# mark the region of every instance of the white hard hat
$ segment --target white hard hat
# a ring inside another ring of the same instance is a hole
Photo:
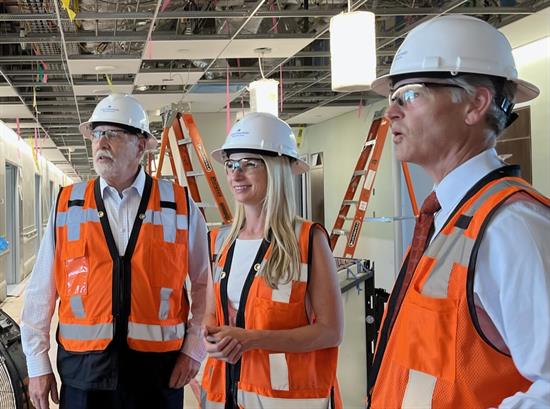
[[[157,145],[157,139],[150,133],[148,115],[142,106],[136,99],[129,95],[117,94],[113,94],[106,97],[99,102],[94,110],[92,115],[89,120],[80,124],[79,128],[84,137],[88,139],[92,139],[92,131],[93,123],[100,122],[134,128],[145,135],[147,139],[146,150],[154,150]]]
[[[253,112],[246,115],[239,121],[233,125],[222,147],[212,152],[212,157],[219,162],[222,163],[227,159],[231,151],[240,152],[249,152],[273,156],[279,156],[284,155],[292,159],[291,163],[293,174],[300,174],[309,170],[307,163],[300,159],[298,153],[295,135],[289,125],[285,122],[272,114],[261,112]]]
[[[460,74],[478,74],[504,78],[517,84],[517,88],[514,103],[529,101],[539,95],[539,89],[534,85],[519,79],[515,65],[510,44],[504,35],[491,25],[477,18],[461,15],[448,15],[434,18],[417,26],[408,34],[396,53],[389,73],[375,80],[372,85],[372,91],[382,95],[389,95],[392,80],[400,76],[410,76],[417,73],[422,77],[447,74],[451,77]]]

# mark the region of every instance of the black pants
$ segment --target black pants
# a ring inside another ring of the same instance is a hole
[[[168,387],[169,379],[177,357],[180,352],[176,351],[171,353],[144,353],[122,348],[115,351],[111,349],[102,354],[70,354],[62,356],[60,373],[62,381],[60,397],[60,409],[183,409],[183,388],[173,389]],[[80,381],[93,380],[98,382],[93,383],[77,382]],[[111,379],[103,384],[101,379]]]
[[[68,386],[62,384],[60,395],[60,409],[168,409],[183,409],[183,388],[179,389],[172,389],[166,388],[161,391],[153,391],[152,388],[121,388],[115,391],[101,390],[86,391]]]

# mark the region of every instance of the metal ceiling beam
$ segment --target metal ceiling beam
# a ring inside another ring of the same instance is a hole
[[[248,17],[248,11],[193,11],[180,10],[176,11],[167,11],[158,13],[157,20],[182,19],[210,19],[214,18],[225,19],[243,19]],[[332,9],[258,11],[252,18],[313,18],[332,17],[345,9],[336,7]],[[154,14],[150,12],[79,12],[75,20],[92,20],[96,21],[113,20],[150,20]],[[534,13],[533,9],[529,7],[461,7],[452,11],[452,13],[467,14],[506,15],[517,14],[526,15]],[[442,10],[438,8],[363,8],[366,10],[374,12],[376,16],[383,17],[428,15],[433,16],[440,14]],[[0,21],[53,21],[57,20],[54,13],[12,13],[10,14],[0,14]],[[61,21],[70,21],[67,16],[62,16]]]

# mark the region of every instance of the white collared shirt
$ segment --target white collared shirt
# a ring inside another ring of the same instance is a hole
[[[519,201],[501,206],[489,224],[481,241],[476,264],[474,283],[475,303],[485,311],[497,330],[520,373],[534,383],[526,393],[519,392],[503,401],[498,408],[505,409],[537,409],[550,407],[550,209],[536,203]],[[434,189],[442,209],[434,216],[435,236],[464,196],[478,181],[494,170],[503,166],[494,149],[489,149],[462,164],[447,175]]]
[[[48,353],[50,346],[50,327],[57,297],[53,267],[55,251],[53,218],[56,206],[52,206],[48,224],[44,234],[32,273],[25,291],[25,299],[21,319],[21,333],[23,350],[26,356],[29,377],[33,377],[53,372]],[[189,199],[189,278],[191,282],[191,318],[188,323],[185,341],[182,348],[182,352],[199,362],[203,360],[206,354],[201,337],[201,325],[205,310],[207,285],[210,275],[210,270],[207,239],[207,230],[204,218],[194,202]],[[100,178],[100,188],[113,237],[120,254],[124,254],[139,206],[145,185],[145,171],[141,168],[132,185],[124,190],[121,195],[102,178]]]

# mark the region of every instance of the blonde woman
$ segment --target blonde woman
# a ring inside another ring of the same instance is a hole
[[[261,408],[324,409],[341,407],[336,380],[337,354],[343,331],[343,313],[335,266],[325,229],[321,226],[297,217],[295,207],[294,176],[308,170],[307,164],[298,158],[295,139],[290,127],[283,121],[268,113],[250,113],[232,127],[223,147],[213,152],[213,157],[224,164],[228,181],[236,203],[236,214],[233,224],[211,232],[210,243],[215,297],[208,303],[203,333],[209,357],[202,381],[203,409]]]

